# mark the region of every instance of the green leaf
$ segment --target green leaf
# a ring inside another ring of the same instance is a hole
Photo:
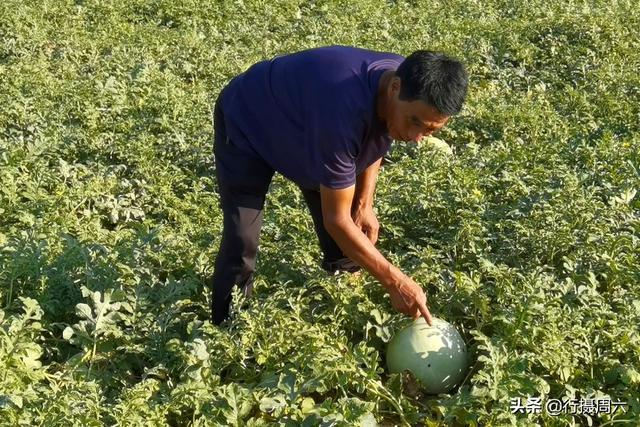
[[[234,426],[241,426],[246,416],[250,413],[253,406],[249,392],[245,389],[235,384],[228,384],[221,389],[221,397],[224,399],[225,405],[221,408],[227,422]]]
[[[76,306],[76,314],[80,317],[84,319],[90,320],[94,320],[91,308],[87,304],[83,303],[78,303]]]
[[[210,356],[205,343],[202,339],[197,338],[193,341],[192,345],[193,351],[195,355],[198,360],[204,361],[208,360]]]
[[[73,336],[74,332],[73,328],[72,328],[69,326],[68,326],[64,329],[63,334],[63,339],[68,340]]]

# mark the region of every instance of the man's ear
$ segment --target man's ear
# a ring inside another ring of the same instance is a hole
[[[389,95],[398,94],[400,90],[401,86],[401,81],[400,77],[396,76],[394,76],[391,81]]]

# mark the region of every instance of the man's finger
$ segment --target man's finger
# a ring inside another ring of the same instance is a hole
[[[433,326],[433,320],[431,315],[427,307],[423,304],[419,304],[418,307],[420,313],[425,319],[429,326]]]

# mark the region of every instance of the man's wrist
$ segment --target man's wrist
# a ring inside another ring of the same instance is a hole
[[[384,287],[388,290],[394,290],[399,288],[404,281],[406,276],[402,271],[390,263],[384,276],[380,281]]]
[[[371,198],[366,198],[362,197],[364,198],[355,198],[353,203],[352,206],[352,211],[362,210],[372,208],[373,206],[373,199]]]

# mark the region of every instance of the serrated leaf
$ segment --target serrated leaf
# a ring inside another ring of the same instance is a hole
[[[192,345],[194,354],[198,360],[205,361],[209,359],[209,353],[208,353],[206,345],[203,340],[199,339],[195,339]]]
[[[41,368],[42,364],[39,359],[41,355],[41,351],[40,348],[34,346],[34,347],[26,349],[25,353],[21,356],[21,360],[27,369],[36,369]]]
[[[260,401],[259,407],[262,412],[271,413],[276,411],[287,406],[287,404],[284,396],[280,394],[273,396],[269,396],[263,397]]]
[[[9,398],[13,404],[17,407],[21,409],[23,406],[23,398],[20,396],[14,395],[10,395]]]
[[[368,413],[363,414],[358,420],[360,426],[363,427],[377,427],[378,425],[376,420],[374,416],[371,412],[366,412]]]
[[[235,426],[241,426],[245,417],[249,414],[253,405],[252,404],[251,399],[247,390],[235,384],[229,384],[222,389],[221,397],[224,399],[225,407],[222,408],[222,412],[226,418],[226,421]]]
[[[301,405],[301,410],[303,414],[307,414],[315,409],[315,402],[313,398],[309,397],[305,397],[302,401],[300,407]]]
[[[93,320],[93,316],[91,308],[87,304],[83,303],[78,303],[76,306],[76,314],[80,317],[84,319],[91,320]]]
[[[87,286],[82,286],[81,289],[82,296],[85,298],[89,297],[92,293],[93,292],[86,287]]]

